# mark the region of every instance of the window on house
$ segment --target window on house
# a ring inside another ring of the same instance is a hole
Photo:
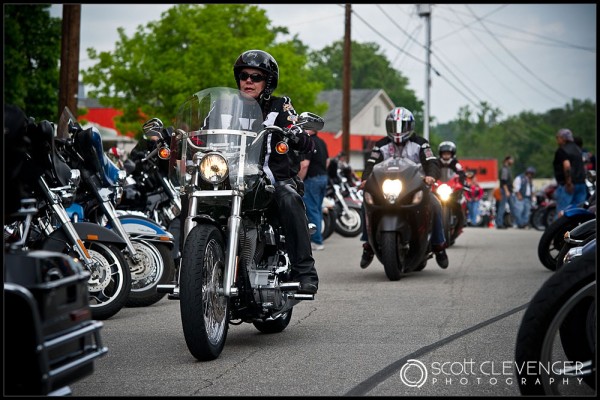
[[[381,107],[379,106],[375,106],[374,109],[374,124],[376,127],[381,126]]]

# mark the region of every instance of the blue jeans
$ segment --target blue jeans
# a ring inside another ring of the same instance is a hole
[[[476,200],[472,201],[468,201],[467,203],[468,211],[468,216],[469,220],[474,227],[477,223],[477,218],[479,214],[479,208],[480,200]]]
[[[506,196],[503,190],[501,190],[501,200],[499,201],[496,218],[495,223],[496,227],[502,227],[504,224],[504,217],[506,210],[507,203],[512,214],[514,208],[513,199],[512,195]]]
[[[514,195],[512,207],[511,212],[518,227],[522,227],[528,224],[530,216],[531,210],[531,197],[523,197],[521,201]]]
[[[564,185],[559,185],[556,189],[554,194],[556,201],[556,215],[557,219],[560,211],[564,211],[567,207],[572,206],[578,206],[582,203],[587,199],[587,187],[585,183],[579,183],[573,185],[575,190],[571,194],[567,192]]]
[[[318,244],[323,244],[322,229],[322,220],[323,216],[322,211],[322,205],[324,197],[325,197],[328,179],[327,175],[320,175],[314,177],[306,178],[304,181],[304,190],[305,190],[303,198],[306,206],[306,210],[308,221],[316,225],[316,232],[311,235],[311,242]]]

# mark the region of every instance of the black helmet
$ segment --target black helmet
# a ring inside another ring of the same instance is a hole
[[[386,119],[386,128],[388,136],[397,144],[402,144],[407,141],[409,137],[413,135],[415,127],[415,120],[411,111],[403,107],[396,107],[390,111]]]
[[[267,52],[260,50],[249,50],[242,53],[235,62],[233,68],[234,76],[239,90],[240,87],[239,73],[244,68],[254,68],[263,71],[267,76],[265,88],[262,94],[267,98],[276,89],[278,82],[278,65],[275,59]]]
[[[441,142],[438,148],[438,154],[441,159],[441,154],[444,152],[450,152],[453,159],[456,155],[456,146],[453,142],[449,141],[445,141]]]

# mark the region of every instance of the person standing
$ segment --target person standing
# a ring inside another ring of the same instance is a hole
[[[484,193],[483,188],[479,184],[477,180],[475,172],[472,170],[467,170],[466,175],[466,186],[468,189],[465,193],[465,197],[467,201],[468,221],[469,225],[473,226],[477,226],[477,219],[479,215],[479,208],[480,202],[483,197]]]
[[[511,210],[518,228],[523,229],[528,226],[531,210],[533,187],[533,177],[536,172],[535,167],[529,166],[525,172],[518,175],[513,182],[513,197],[514,195],[513,203],[514,207]]]
[[[500,193],[501,197],[498,205],[495,223],[497,229],[504,229],[508,228],[504,224],[504,219],[507,203],[512,211],[513,207],[511,194],[512,192],[512,176],[511,167],[514,162],[513,156],[507,155],[504,159],[500,174]]]
[[[313,130],[305,130],[314,142],[315,148],[315,152],[304,155],[303,159],[300,164],[300,170],[297,175],[304,181],[304,193],[303,197],[306,207],[306,211],[309,222],[315,224],[316,230],[311,236],[311,244],[312,250],[324,250],[322,231],[322,205],[326,192],[328,180],[327,169],[329,165],[329,158],[327,146],[323,139],[318,136],[317,131]]]
[[[564,128],[557,130],[556,137],[558,147],[555,153],[553,163],[554,175],[558,185],[555,191],[556,207],[556,219],[560,216],[565,209],[572,205],[576,206],[584,202],[587,198],[587,188],[585,183],[586,175],[583,162],[582,151],[574,141],[572,132],[569,129]]]

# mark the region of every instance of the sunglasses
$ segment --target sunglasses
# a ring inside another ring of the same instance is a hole
[[[251,81],[256,83],[264,81],[266,78],[264,75],[256,73],[250,74],[244,71],[239,74],[240,81],[241,80],[245,81],[246,80],[250,77]]]

